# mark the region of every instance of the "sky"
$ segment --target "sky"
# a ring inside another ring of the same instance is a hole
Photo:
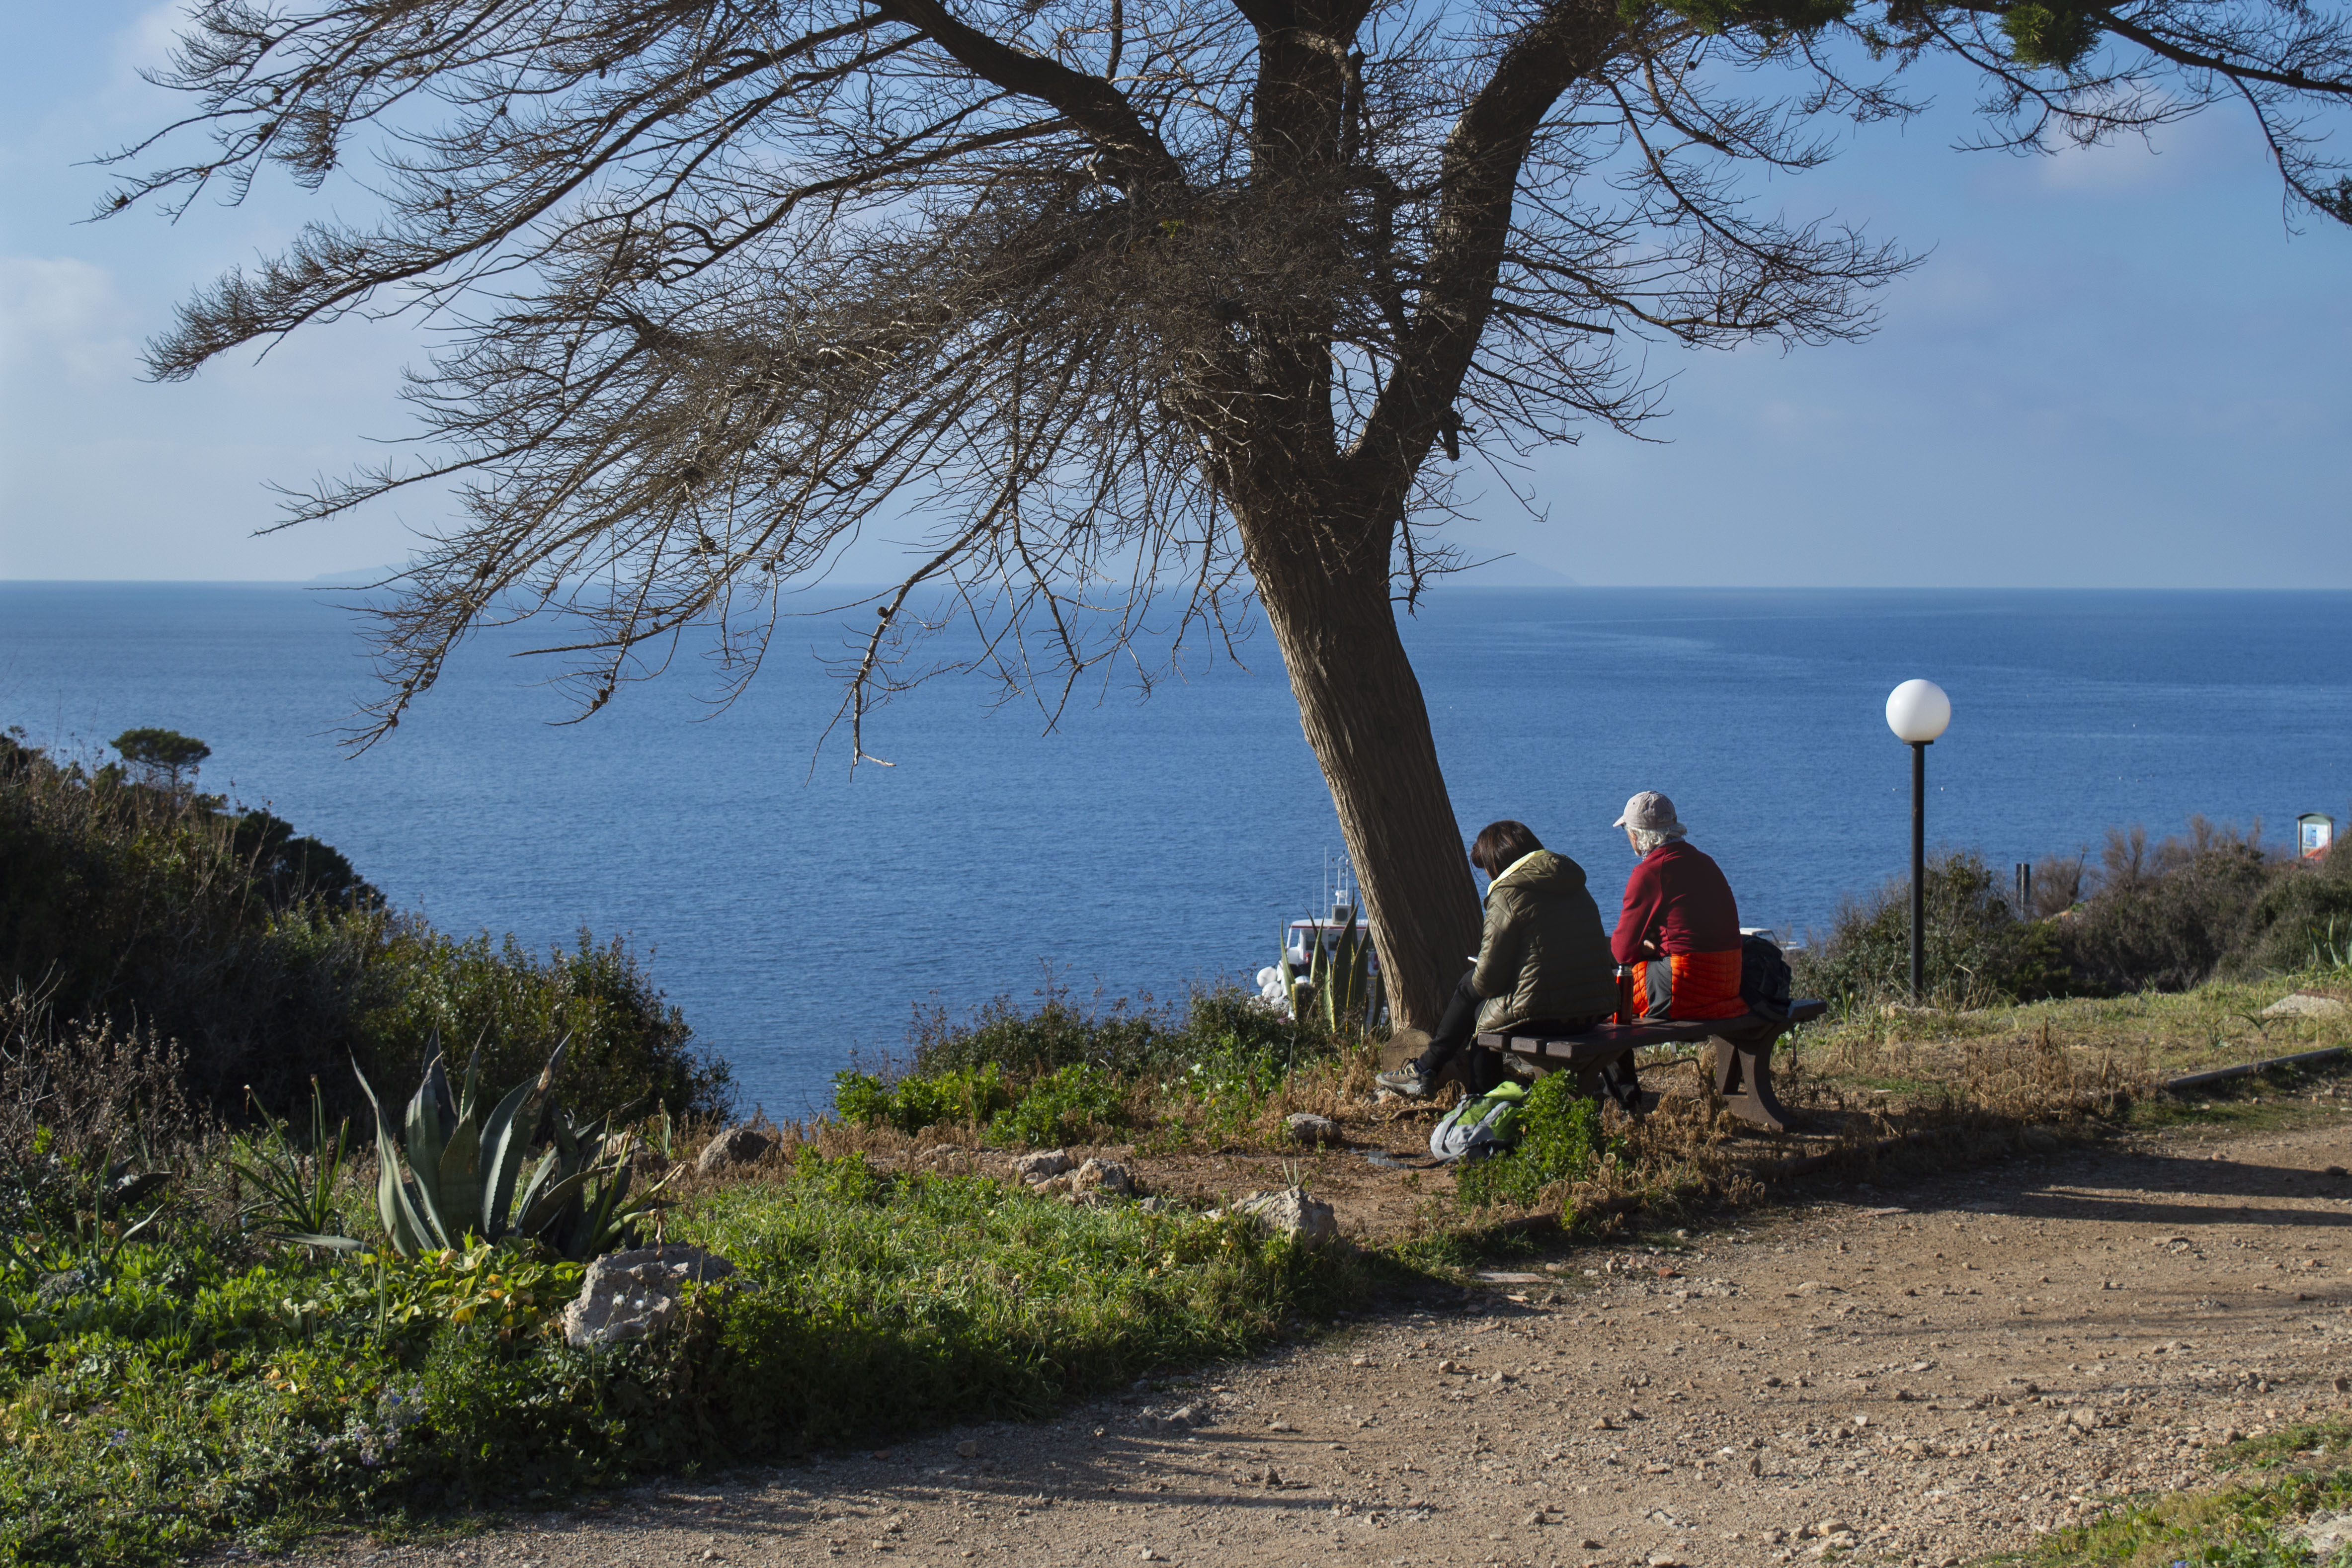
[[[1487,576],[1611,584],[2066,587],[2352,587],[2352,489],[2342,479],[2352,420],[2352,231],[2308,218],[2293,233],[2252,121],[2218,110],[2140,143],[2035,159],[1952,149],[1969,124],[1967,80],[1927,79],[1937,108],[1906,126],[1864,129],[1828,169],[1777,182],[1768,195],[1794,216],[1834,215],[1925,254],[1923,266],[1883,295],[1884,327],[1865,342],[1798,351],[1650,352],[1673,412],[1642,442],[1603,431],[1532,457],[1520,477],[1534,513],[1491,483],[1450,536],[1473,557],[1513,556]],[[87,1],[22,9],[0,69],[0,579],[302,580],[401,561],[446,503],[424,491],[352,519],[273,533],[270,486],[347,472],[410,426],[395,392],[424,342],[402,323],[342,323],[210,368],[194,383],[158,386],[142,380],[138,349],[192,288],[278,245],[320,212],[363,216],[365,195],[348,184],[317,197],[267,181],[243,208],[200,205],[173,225],[147,214],[83,224],[107,179],[86,161],[165,122],[179,102],[137,76],[167,51],[177,7]],[[845,580],[888,576],[908,544],[876,537],[843,564]]]

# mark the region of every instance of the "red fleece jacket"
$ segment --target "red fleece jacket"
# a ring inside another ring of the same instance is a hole
[[[1637,864],[1627,883],[1622,915],[1612,939],[1612,954],[1620,964],[1643,960],[1643,942],[1650,939],[1665,954],[1712,952],[1738,949],[1742,942],[1735,898],[1725,876],[1711,858],[1681,840],[1670,840],[1650,852]]]

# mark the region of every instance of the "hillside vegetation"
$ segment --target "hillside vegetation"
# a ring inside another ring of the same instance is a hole
[[[0,1049],[98,1026],[173,1042],[194,1099],[234,1113],[250,1094],[280,1110],[304,1102],[316,1078],[334,1106],[357,1103],[353,1063],[382,1082],[415,1079],[436,1035],[458,1058],[478,1047],[487,1080],[510,1082],[532,1073],[560,1038],[571,1037],[569,1079],[581,1109],[594,1114],[642,1099],[679,1115],[721,1111],[729,1099],[727,1065],[695,1049],[690,1028],[618,938],[600,942],[583,931],[574,945],[536,954],[509,937],[452,936],[389,907],[337,851],[263,811],[237,810],[174,776],[83,765],[1,735],[0,740]]]

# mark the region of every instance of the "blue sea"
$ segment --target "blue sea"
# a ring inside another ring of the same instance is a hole
[[[478,637],[390,740],[354,758],[337,744],[371,678],[347,595],[281,585],[0,583],[0,726],[87,754],[125,727],[164,725],[211,743],[204,786],[270,809],[341,848],[394,900],[454,931],[512,931],[542,947],[586,927],[630,935],[704,1043],[731,1058],[746,1103],[790,1115],[824,1104],[834,1071],[901,1046],[912,1007],[1029,999],[1051,976],[1080,996],[1159,998],[1271,962],[1280,924],[1311,911],[1340,836],[1268,634],[1244,643],[1248,668],[1199,668],[1138,701],[1125,689],[1083,694],[1049,733],[1037,709],[952,677],[896,700],[869,723],[868,749],[898,764],[849,771],[841,743],[815,750],[838,696],[814,654],[837,652],[841,632],[822,620],[783,639],[743,700],[720,711],[693,659],[576,726],[525,649],[546,637],[527,627]],[[2352,594],[1511,588],[1441,589],[1406,625],[1462,831],[1513,816],[1585,865],[1606,910],[1633,858],[1610,822],[1634,790],[1662,789],[1735,883],[1745,921],[1801,932],[1906,867],[1908,753],[1884,726],[1885,694],[1915,675],[1945,686],[1956,717],[1929,756],[1930,837],[2008,863],[2096,845],[2110,824],[2176,831],[2191,812],[2264,829],[2283,844],[2301,811],[2352,816]]]

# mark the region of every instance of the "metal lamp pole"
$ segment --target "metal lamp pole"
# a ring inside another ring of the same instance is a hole
[[[1923,1005],[1925,991],[1924,911],[1924,865],[1926,751],[1932,742],[1914,742],[1912,747],[1911,882],[1910,890],[1910,988],[1914,1005]]]
[[[1913,1004],[1924,1004],[1926,990],[1924,940],[1924,875],[1926,751],[1944,731],[1951,720],[1951,707],[1948,695],[1933,682],[1916,679],[1901,683],[1888,697],[1885,718],[1895,734],[1912,748],[1912,786],[1910,978]]]

